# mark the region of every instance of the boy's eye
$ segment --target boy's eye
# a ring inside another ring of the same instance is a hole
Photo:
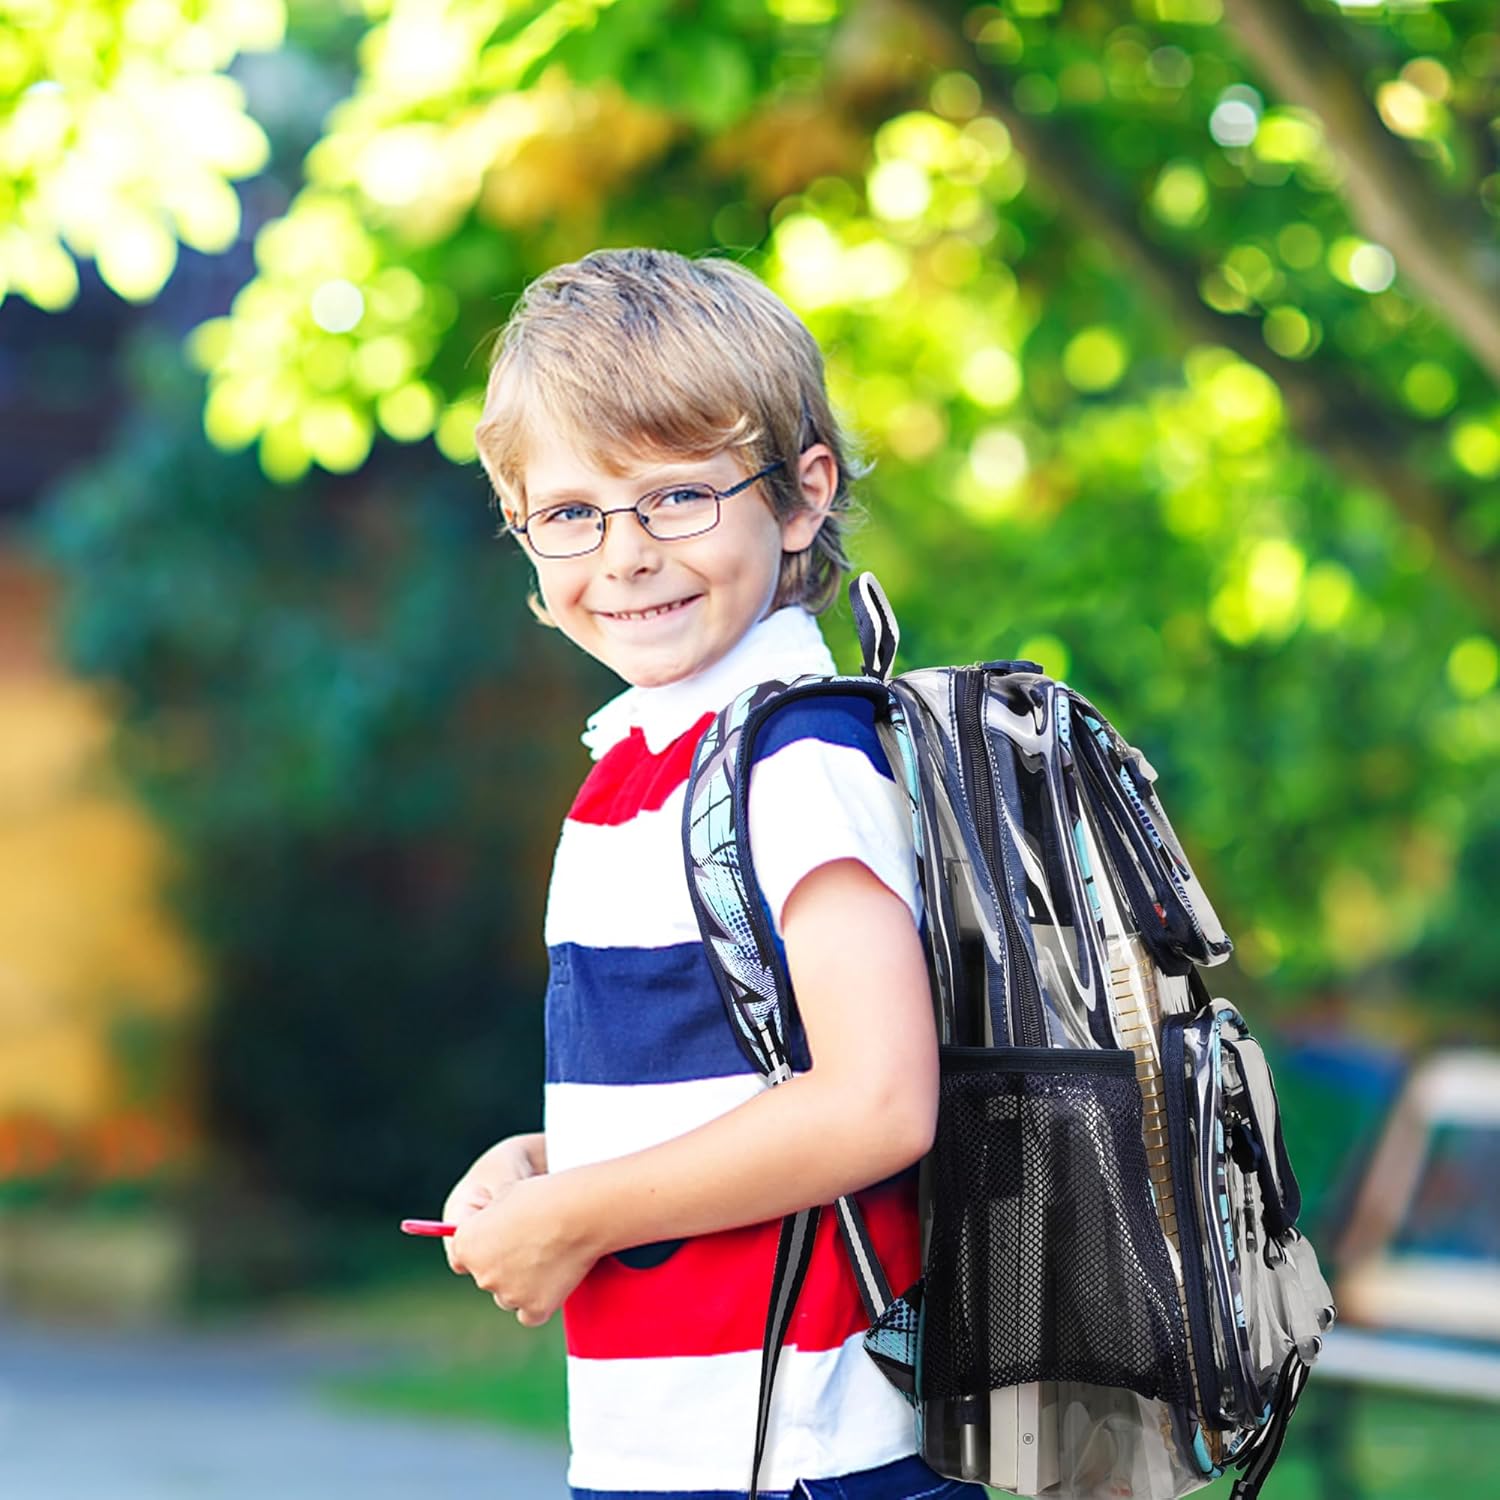
[[[675,488],[660,492],[654,497],[650,508],[656,510],[688,507],[712,501],[714,497],[713,491],[702,485],[692,485]]]
[[[576,524],[594,519],[598,514],[597,508],[589,504],[578,503],[555,506],[540,512],[528,523],[530,527],[538,527],[542,529],[559,524]]]

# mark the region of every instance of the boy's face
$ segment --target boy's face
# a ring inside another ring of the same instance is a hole
[[[718,525],[703,534],[667,542],[653,538],[631,513],[606,516],[604,537],[596,551],[564,560],[533,557],[541,598],[553,622],[577,645],[635,686],[661,686],[691,675],[721,659],[770,608],[777,587],[783,551],[801,551],[812,542],[834,488],[834,462],[828,448],[817,444],[795,460],[809,508],[779,522],[760,482],[721,502]],[[568,499],[591,503],[605,510],[630,506],[650,490],[677,481],[704,481],[724,491],[749,473],[731,451],[703,460],[642,461],[623,479],[597,469],[552,434],[536,434],[524,469],[528,514]]]

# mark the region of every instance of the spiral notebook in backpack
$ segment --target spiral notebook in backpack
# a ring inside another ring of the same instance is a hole
[[[1054,1500],[1170,1500],[1237,1468],[1237,1500],[1253,1500],[1272,1464],[1334,1311],[1312,1247],[1296,1229],[1300,1204],[1267,1060],[1241,1014],[1211,994],[1199,971],[1224,961],[1232,946],[1192,872],[1156,794],[1154,770],[1085,698],[1029,661],[996,661],[893,675],[896,623],[873,575],[863,574],[849,588],[865,671],[750,688],[719,714],[699,743],[683,816],[689,886],[708,956],[741,1048],[773,1086],[791,1076],[787,1038],[795,1001],[754,876],[747,814],[753,743],[780,708],[812,698],[854,695],[873,704],[878,733],[910,802],[940,1059],[938,1131],[921,1171],[923,1277],[912,1288],[889,1288],[852,1197],[832,1205],[871,1323],[865,1349],[916,1410],[922,1457],[941,1474]],[[822,1210],[812,1208],[783,1221],[765,1338],[751,1493],[759,1471],[777,1362]]]

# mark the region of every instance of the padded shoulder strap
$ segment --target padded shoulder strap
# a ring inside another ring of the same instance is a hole
[[[699,742],[684,802],[683,842],[689,892],[708,960],[741,1050],[762,1075],[776,1083],[791,1074],[784,1022],[790,1008],[790,987],[778,960],[764,913],[750,855],[747,810],[750,752],[746,731],[761,709],[783,700],[788,688],[775,680],[746,690],[717,715]]]
[[[748,799],[756,736],[773,713],[795,701],[812,698],[860,697],[874,702],[878,714],[906,723],[887,686],[864,677],[808,677],[790,685],[770,681],[744,691],[706,729],[696,753],[684,803],[683,841],[689,892],[712,971],[742,1051],[759,1071],[774,1082],[790,1075],[786,1021],[791,1012],[792,996],[754,870],[749,837]],[[900,774],[910,797],[915,800],[914,762],[903,741]]]
[[[684,802],[684,845],[689,891],[709,962],[739,1044],[749,1060],[774,1086],[792,1077],[786,1023],[792,1001],[790,983],[775,945],[753,866],[748,829],[748,797],[756,732],[775,711],[792,701],[807,697],[856,696],[874,700],[879,710],[890,715],[893,701],[884,685],[865,678],[815,678],[790,686],[774,681],[747,690],[717,716],[699,743]],[[783,1220],[763,1348],[755,1444],[749,1494],[755,1497],[767,1432],[776,1364],[809,1262],[820,1210],[812,1208]],[[837,1220],[865,1310],[872,1322],[885,1311],[892,1295],[856,1202],[848,1196],[835,1204]],[[903,775],[910,795],[915,797],[914,762],[903,740]]]

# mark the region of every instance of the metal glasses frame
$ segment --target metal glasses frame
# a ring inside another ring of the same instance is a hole
[[[584,502],[570,502],[568,506],[592,510],[596,515],[597,536],[593,543],[580,551],[556,554],[539,551],[528,535],[529,519],[521,524],[507,523],[507,530],[519,536],[524,536],[534,555],[549,560],[562,560],[588,555],[599,548],[605,536],[605,518],[616,513],[634,512],[643,529],[655,539],[670,542],[704,534],[714,528],[720,520],[722,502],[748,488],[782,466],[785,461],[777,459],[731,487],[722,490],[704,481],[685,481],[657,488],[640,497],[632,506],[603,508]],[[711,491],[716,499],[714,515],[710,522],[694,531],[667,537],[658,536],[651,528],[641,507],[657,496],[678,489],[698,487]]]

